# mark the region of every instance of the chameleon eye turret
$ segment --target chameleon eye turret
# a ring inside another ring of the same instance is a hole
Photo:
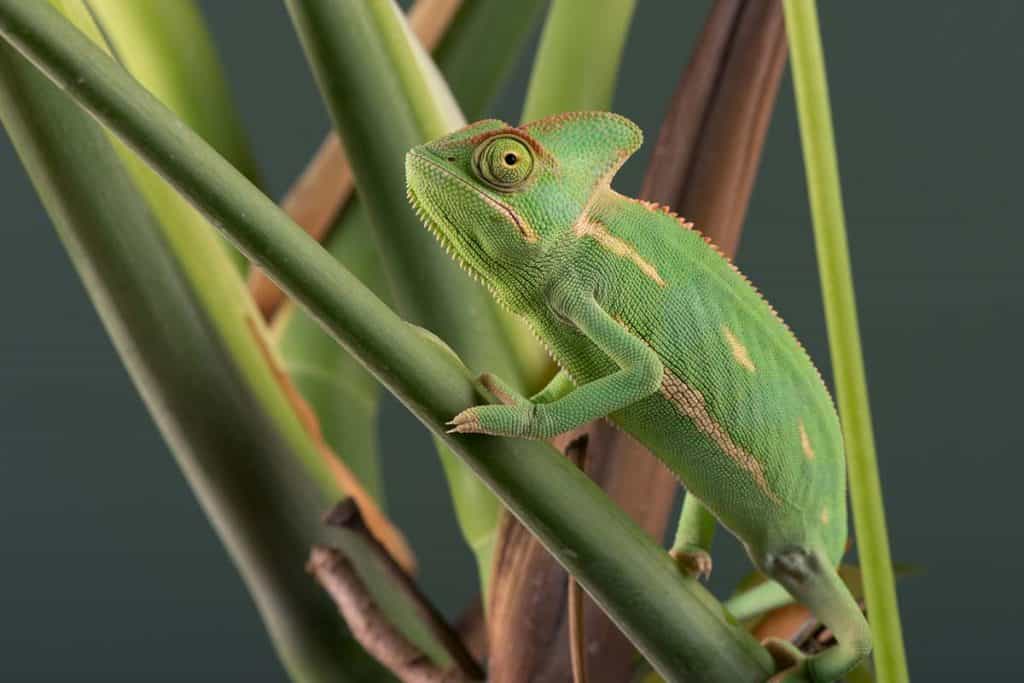
[[[506,192],[516,190],[529,178],[533,169],[533,155],[528,145],[520,139],[510,135],[502,135],[488,139],[477,148],[474,154],[474,169],[479,178],[497,190]]]

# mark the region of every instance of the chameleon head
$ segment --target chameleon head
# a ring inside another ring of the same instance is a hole
[[[530,295],[529,289],[546,283],[544,265],[552,262],[552,252],[562,245],[578,218],[599,191],[607,188],[613,174],[641,144],[641,131],[628,119],[605,112],[581,112],[554,116],[515,128],[495,119],[481,121],[409,151],[405,160],[409,200],[440,241],[466,268],[489,284],[504,300]]]

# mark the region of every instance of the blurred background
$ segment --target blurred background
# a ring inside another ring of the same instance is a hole
[[[911,671],[916,680],[951,681],[1017,673],[1024,558],[1018,501],[1024,468],[1019,385],[1023,378],[1024,284],[1020,157],[1024,96],[1019,86],[1024,6],[1014,0],[973,3],[821,3],[821,15],[877,440],[894,558],[923,569],[898,584]],[[0,490],[0,680],[104,680],[285,681],[253,606],[120,364],[8,140],[0,137],[0,199],[4,213],[0,263]],[[330,125],[285,10],[277,0],[240,3],[202,1],[269,191],[280,198]],[[740,266],[782,313],[827,375],[830,371],[789,75],[783,81],[738,256]],[[389,508],[421,557],[421,585],[449,616],[458,614],[475,591],[474,567],[455,526],[440,467],[423,429],[391,399],[384,406],[381,435]],[[615,110],[635,120],[652,139],[710,2],[660,3],[639,1],[620,76]],[[750,569],[736,542],[722,534],[716,541],[714,589],[721,593]],[[506,120],[518,120],[533,44],[490,113]],[[616,189],[635,195],[650,148],[648,144],[619,174]]]

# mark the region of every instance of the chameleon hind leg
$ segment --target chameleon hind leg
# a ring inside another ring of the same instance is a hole
[[[683,503],[674,542],[669,554],[683,573],[701,579],[708,579],[712,570],[712,562],[710,548],[715,531],[716,519],[697,497],[687,490]]]
[[[825,554],[817,550],[799,546],[791,546],[765,556],[763,570],[783,586],[833,632],[837,641],[835,646],[810,657],[803,656],[790,643],[771,639],[765,643],[779,662],[788,660],[792,665],[778,673],[771,679],[771,683],[829,683],[839,679],[851,670],[871,652],[871,640],[870,629],[859,607]]]

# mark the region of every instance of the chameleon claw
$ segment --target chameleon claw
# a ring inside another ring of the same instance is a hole
[[[450,434],[455,433],[478,433],[482,432],[479,418],[471,408],[461,412],[445,424],[451,428],[445,431]]]

